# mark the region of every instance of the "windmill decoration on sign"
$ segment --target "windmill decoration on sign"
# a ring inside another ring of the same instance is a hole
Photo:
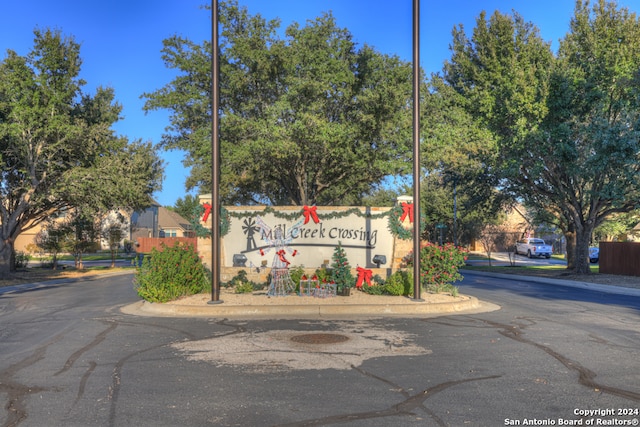
[[[264,221],[259,215],[256,219],[256,226],[260,231],[263,240],[267,243],[268,247],[260,250],[262,257],[274,248],[275,252],[272,262],[271,279],[267,294],[269,296],[285,296],[290,294],[295,291],[296,286],[290,277],[289,268],[290,261],[286,258],[289,254],[293,257],[297,255],[297,250],[292,250],[289,245],[293,239],[294,234],[302,224],[303,219],[301,219],[285,232],[280,224],[272,229]]]

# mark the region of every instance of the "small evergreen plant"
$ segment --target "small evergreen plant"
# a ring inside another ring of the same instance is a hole
[[[351,272],[351,266],[350,266],[344,249],[339,242],[337,247],[334,250],[332,257],[332,266],[331,278],[336,283],[338,291],[340,290],[353,287],[355,283],[355,279]]]

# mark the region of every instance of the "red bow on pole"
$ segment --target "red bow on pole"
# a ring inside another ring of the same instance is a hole
[[[310,216],[316,224],[320,222],[320,221],[317,215],[317,207],[315,206],[310,207],[305,205],[303,208],[303,214],[305,218],[304,223],[305,224],[309,223]]]
[[[290,263],[285,257],[286,252],[284,251],[286,250],[279,250],[277,253],[278,256],[280,260],[281,261],[286,264],[287,269]]]
[[[205,210],[201,221],[206,222],[211,212],[212,206],[212,205],[208,203],[205,203],[201,206],[203,206]]]
[[[400,221],[403,222],[408,215],[410,221],[408,222],[413,223],[414,220],[413,215],[414,208],[413,210],[413,203],[402,202],[402,206],[403,212],[401,218],[400,216]]]
[[[362,288],[363,285],[363,281],[367,283],[368,286],[371,286],[372,270],[368,269],[365,269],[361,267],[357,267],[358,277],[357,276],[356,288]]]

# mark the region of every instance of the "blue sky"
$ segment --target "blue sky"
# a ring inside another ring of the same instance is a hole
[[[86,91],[93,93],[96,86],[112,86],[115,90],[116,98],[123,106],[124,119],[115,125],[116,132],[127,137],[158,143],[169,118],[166,112],[143,113],[141,94],[159,89],[172,79],[173,73],[164,67],[160,57],[163,39],[178,34],[197,42],[211,38],[210,13],[200,7],[208,2],[201,0],[118,0],[102,1],[80,0],[25,0],[5,2],[0,8],[0,58],[4,60],[7,48],[25,56],[33,47],[33,29],[38,28],[57,28],[80,43],[83,62],[81,75],[87,82]],[[412,47],[412,0],[238,0],[252,15],[258,13],[268,19],[280,18],[283,28],[294,22],[303,23],[331,10],[339,26],[349,29],[358,45],[370,44],[383,53],[394,54],[411,61]],[[539,28],[543,39],[550,41],[555,51],[560,39],[567,33],[575,0],[459,0],[437,1],[421,0],[421,65],[429,73],[439,71],[449,54],[452,26],[462,24],[469,35],[481,10],[491,13],[497,9],[506,14],[515,10]],[[184,182],[188,172],[181,164],[182,152],[161,152],[165,163],[165,178],[162,191],[154,195],[161,205],[171,205],[185,194]],[[635,0],[619,0],[618,4],[639,12],[640,3]]]

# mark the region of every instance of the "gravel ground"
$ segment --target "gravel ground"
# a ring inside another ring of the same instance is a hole
[[[251,293],[243,293],[239,294],[228,288],[221,288],[220,293],[220,300],[224,301],[225,305],[340,305],[367,304],[379,304],[383,305],[394,304],[413,304],[454,302],[467,300],[469,297],[462,295],[454,297],[447,293],[441,293],[437,294],[422,292],[420,297],[425,302],[416,302],[407,297],[383,295],[371,295],[353,288],[349,297],[339,296],[325,298],[291,295],[287,296],[269,297],[264,290]],[[211,293],[206,293],[181,298],[172,303],[179,305],[206,305],[212,298]]]

